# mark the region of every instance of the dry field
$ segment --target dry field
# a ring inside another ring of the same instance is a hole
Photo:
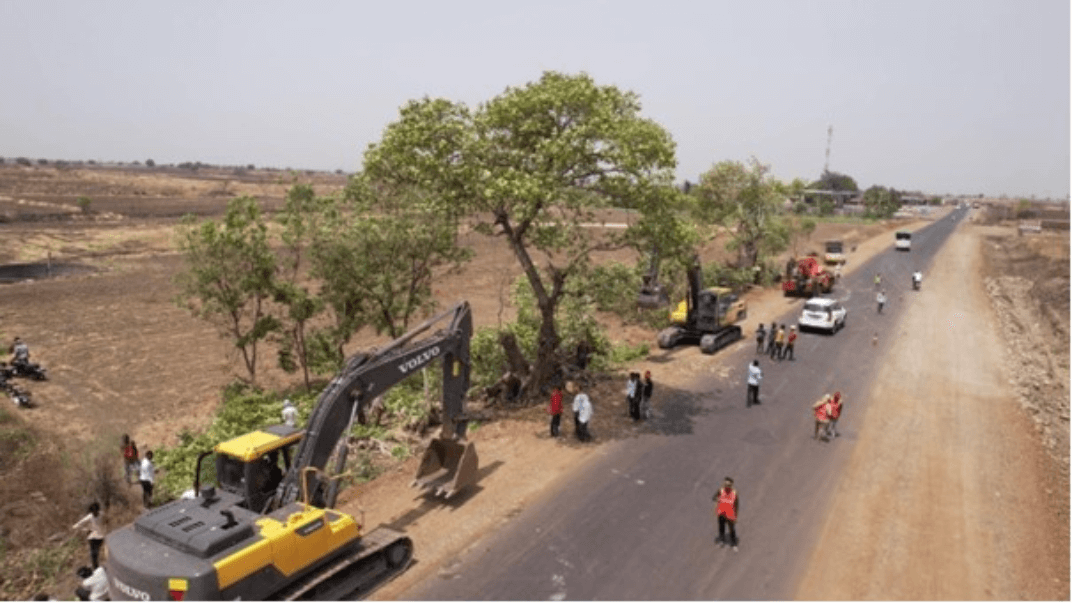
[[[238,193],[258,196],[269,210],[279,206],[291,179],[278,173],[200,170],[197,174],[163,170],[77,169],[0,166],[0,264],[45,261],[86,265],[94,271],[0,286],[0,342],[21,335],[30,345],[35,359],[50,369],[50,382],[30,384],[38,408],[19,412],[14,420],[37,433],[45,444],[21,462],[0,465],[0,535],[9,551],[31,550],[43,540],[63,541],[89,499],[77,466],[93,451],[108,450],[123,432],[133,435],[142,450],[173,443],[180,430],[205,426],[218,402],[219,391],[239,373],[241,364],[213,328],[174,305],[173,277],[182,265],[173,248],[172,231],[182,214],[221,215],[227,200]],[[527,499],[564,477],[589,448],[558,445],[545,437],[542,409],[529,409],[498,418],[473,434],[492,477],[478,496],[484,519],[477,531],[491,529]],[[461,241],[475,250],[475,258],[460,271],[436,281],[436,296],[442,305],[468,298],[478,327],[512,320],[514,312],[507,301],[510,283],[520,271],[502,241],[466,232]],[[400,490],[410,464],[345,497],[348,510],[366,509],[370,521],[402,521],[423,540],[447,533],[434,524],[451,520],[431,512],[426,501]],[[849,260],[860,262],[889,244],[887,232],[904,224],[860,225],[823,223],[806,245],[818,249],[823,239],[837,237],[860,249]],[[619,398],[623,381],[604,381],[595,394],[606,403],[592,427],[599,439],[628,437],[630,428]],[[685,382],[699,370],[717,370],[695,350],[684,350],[671,363],[641,362],[637,368],[652,368],[658,382]],[[777,292],[756,290],[747,296],[753,305],[745,331],[749,334],[757,321],[784,310],[787,303]],[[450,558],[463,544],[446,539],[423,545],[418,561],[428,571]],[[618,342],[655,344],[652,331],[601,316]],[[312,183],[320,195],[337,191],[346,183],[342,175],[302,174],[299,180]],[[264,363],[261,370],[267,387],[295,385],[296,379]],[[701,253],[706,261],[726,254],[716,240]],[[355,339],[354,349],[383,342],[370,332]],[[76,202],[81,195],[92,198],[91,212],[83,213]],[[1064,342],[1067,338],[1067,268],[1064,289]],[[623,252],[596,259],[634,260],[631,254]],[[136,510],[115,512],[112,528]],[[557,462],[543,462],[550,450],[559,450]],[[1063,425],[1067,449],[1067,387]],[[609,213],[607,221],[624,221],[623,215]],[[1068,353],[1065,347],[1063,365],[1067,384]],[[64,459],[62,470],[55,470],[55,459]],[[73,581],[58,588],[73,589]]]

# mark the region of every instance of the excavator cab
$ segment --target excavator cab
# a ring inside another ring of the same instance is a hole
[[[215,454],[214,464],[216,485],[219,489],[240,497],[239,506],[255,512],[262,512],[293,463],[295,448],[304,435],[305,431],[284,425],[275,425],[249,433],[216,445],[212,451],[204,453],[199,457],[196,471],[195,494],[199,494],[202,460],[211,454]]]

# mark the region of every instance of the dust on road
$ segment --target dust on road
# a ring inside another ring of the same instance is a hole
[[[980,237],[963,227],[952,235],[934,262],[931,273],[903,316],[902,328],[870,393],[872,399],[861,425],[859,440],[835,493],[825,524],[796,597],[813,600],[905,599],[1069,599],[1069,556],[1068,493],[1046,483],[1054,469],[1017,405],[1006,374],[1003,352],[993,312],[981,285]]]

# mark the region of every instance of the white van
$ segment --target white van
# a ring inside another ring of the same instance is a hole
[[[912,236],[911,232],[902,230],[896,233],[896,239],[895,248],[898,250],[911,251],[911,240]]]

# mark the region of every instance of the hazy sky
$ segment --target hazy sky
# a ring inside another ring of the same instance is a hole
[[[782,178],[815,179],[823,170],[828,125],[834,126],[829,169],[853,176],[862,188],[876,184],[935,193],[975,193],[1066,197],[1070,187],[1070,10],[1068,0],[699,1],[679,2],[572,1],[302,2],[141,2],[0,0],[0,156],[63,159],[184,161],[350,171],[359,168],[363,152],[409,99],[437,95],[474,106],[514,86],[537,80],[544,70],[590,73],[599,84],[613,84],[640,94],[644,115],[661,123],[677,141],[678,178],[693,180],[720,160],[756,157]]]

